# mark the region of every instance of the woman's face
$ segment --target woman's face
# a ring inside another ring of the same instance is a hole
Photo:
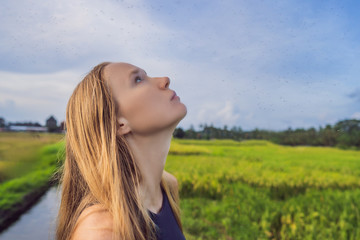
[[[104,73],[106,81],[108,82],[112,91],[118,107],[117,119],[120,125],[124,124],[121,128],[121,134],[125,134],[131,131],[138,134],[149,134],[166,129],[175,129],[176,125],[184,118],[187,112],[186,106],[180,102],[179,96],[172,99],[174,91],[169,88],[170,81],[168,77],[148,77],[145,71],[133,65],[125,63],[111,63],[105,67]]]

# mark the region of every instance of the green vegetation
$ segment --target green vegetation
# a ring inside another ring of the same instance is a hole
[[[0,152],[2,157],[0,162],[1,164],[0,174],[2,177],[2,181],[0,184],[0,228],[5,224],[7,219],[12,215],[18,213],[21,209],[26,208],[27,204],[40,195],[49,187],[51,178],[54,173],[59,167],[59,163],[58,159],[62,158],[60,149],[64,149],[64,142],[59,141],[63,135],[45,134],[13,133],[0,133]]]
[[[178,178],[181,199],[182,219],[187,240],[210,239],[360,239],[360,151],[339,149],[330,147],[280,146],[264,140],[235,141],[231,140],[187,140],[173,139],[165,168]],[[64,143],[60,141],[60,134],[57,138],[33,145],[31,152],[24,147],[21,152],[28,154],[29,158],[18,158],[28,167],[18,170],[14,165],[10,164],[12,176],[21,173],[25,175],[12,179],[8,179],[0,184],[0,209],[11,209],[14,203],[21,201],[33,190],[48,184],[50,178],[55,170],[59,167],[57,159],[63,158]],[[10,151],[21,156],[20,151],[12,150],[9,145],[15,146],[15,140],[0,144],[1,162],[10,162]],[[22,136],[22,142],[26,137]]]
[[[46,145],[54,143],[59,141],[63,138],[63,134],[44,133],[14,132],[0,132],[0,183],[8,180],[16,178],[21,177],[29,173],[38,168],[39,160],[40,149]]]
[[[199,239],[360,239],[360,233],[360,155],[359,151],[343,150],[325,147],[289,147],[276,145],[266,141],[255,140],[238,142],[229,140],[182,140],[174,139],[172,143],[165,168],[177,177],[179,182],[184,229],[188,240]]]
[[[251,131],[244,131],[239,127],[234,126],[229,130],[225,124],[223,129],[214,127],[213,125],[208,126],[207,124],[200,124],[200,131],[195,131],[192,125],[188,130],[185,131],[181,128],[176,128],[173,134],[175,138],[184,139],[231,139],[239,141],[253,139],[268,140],[277,144],[295,146],[301,145],[312,146],[324,146],[337,147],[343,149],[349,149],[360,150],[360,120],[354,119],[350,119],[348,120],[343,120],[338,122],[332,126],[328,124],[324,128],[320,126],[318,130],[313,127],[308,129],[298,128],[294,130],[290,128],[284,131],[276,131],[255,129]]]

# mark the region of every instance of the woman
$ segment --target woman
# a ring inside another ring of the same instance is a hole
[[[185,239],[182,233],[177,182],[175,177],[163,170],[165,164],[173,132],[178,124],[185,116],[187,112],[186,107],[169,87],[170,81],[168,77],[153,78],[148,76],[144,70],[127,63],[101,63],[95,67],[77,86],[69,100],[66,111],[66,157],[62,172],[62,197],[58,217],[56,236],[57,240],[88,240],[133,239],[137,240],[148,239]]]

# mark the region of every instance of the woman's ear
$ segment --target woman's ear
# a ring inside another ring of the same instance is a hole
[[[125,118],[121,117],[120,116],[117,120],[118,127],[117,132],[117,134],[121,135],[125,135],[131,131],[131,129],[129,125],[127,120]]]

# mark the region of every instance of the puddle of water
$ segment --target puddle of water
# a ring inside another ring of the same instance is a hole
[[[41,198],[34,206],[25,213],[15,222],[11,226],[5,230],[0,234],[0,240],[26,240],[30,239],[45,240],[53,240],[55,231],[55,223],[58,210],[60,202],[60,192],[57,192],[57,187],[51,187]]]

